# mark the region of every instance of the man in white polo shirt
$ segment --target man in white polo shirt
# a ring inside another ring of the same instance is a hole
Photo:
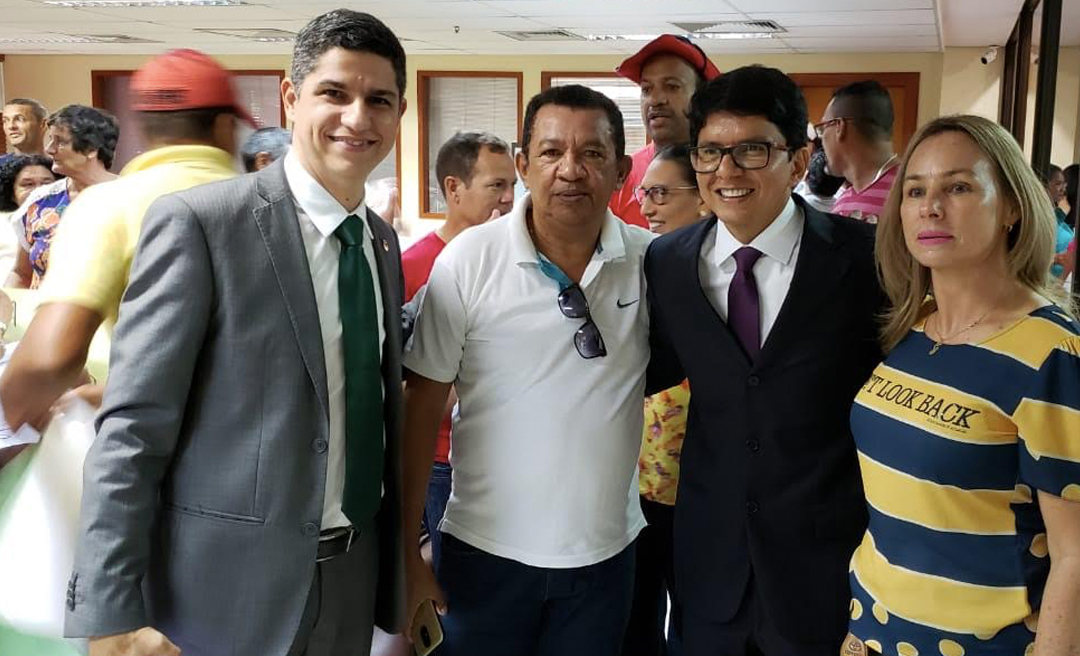
[[[434,265],[406,356],[405,501],[409,617],[429,598],[445,613],[443,654],[477,656],[618,655],[629,612],[633,581],[633,542],[644,524],[637,493],[636,465],[640,444],[645,369],[649,358],[648,322],[642,262],[651,233],[623,223],[605,205],[628,171],[621,113],[609,98],[581,86],[553,87],[530,100],[524,119],[524,152],[517,156],[517,168],[529,191],[508,215],[467,231],[446,247]],[[451,383],[460,397],[451,461],[454,471],[451,495],[440,530],[444,533],[442,559],[436,574],[420,559],[417,536],[439,419]]]

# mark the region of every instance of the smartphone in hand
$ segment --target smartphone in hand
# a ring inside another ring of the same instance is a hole
[[[428,599],[421,603],[416,612],[416,616],[412,626],[411,638],[416,656],[428,656],[443,642],[443,632],[432,600]]]

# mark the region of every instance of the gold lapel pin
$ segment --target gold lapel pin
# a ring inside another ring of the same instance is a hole
[[[382,241],[382,246],[385,252],[389,252],[389,245],[388,240],[384,239]]]

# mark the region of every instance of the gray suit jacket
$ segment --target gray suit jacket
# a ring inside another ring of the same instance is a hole
[[[270,656],[287,652],[297,632],[314,571],[326,476],[329,423],[325,361],[313,286],[292,196],[280,161],[264,171],[162,197],[148,210],[115,330],[108,385],[97,424],[98,436],[85,462],[80,541],[68,590],[66,630],[71,638],[113,634],[151,624],[191,654]],[[400,310],[404,288],[398,242],[393,230],[370,211],[387,335],[382,359],[386,396],[384,412],[387,443],[383,503],[379,512],[380,568],[375,620],[388,631],[400,628],[404,599],[400,520],[401,336]]]

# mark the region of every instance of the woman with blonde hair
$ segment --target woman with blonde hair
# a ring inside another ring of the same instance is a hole
[[[1054,246],[1054,213],[1045,190],[1010,134],[991,121],[972,115],[939,118],[920,129],[907,150],[877,229],[877,257],[882,284],[891,302],[880,334],[887,356],[857,395],[851,419],[870,516],[869,527],[851,562],[851,622],[844,652],[910,656],[1004,655],[1075,656],[1080,644],[1080,328],[1049,273]]]

